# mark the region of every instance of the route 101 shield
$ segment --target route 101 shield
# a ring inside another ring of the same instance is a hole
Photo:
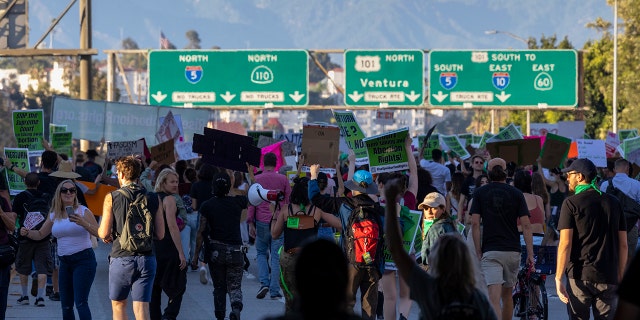
[[[510,78],[509,73],[503,72],[497,72],[493,74],[492,78],[492,82],[495,88],[502,91],[503,90],[509,85],[509,82]]]
[[[186,66],[185,71],[185,76],[187,80],[188,81],[192,84],[195,84],[201,80],[203,75],[203,70],[201,66]]]
[[[454,72],[448,72],[444,73],[440,73],[440,83],[443,88],[447,90],[451,90],[452,89],[456,86],[457,82],[457,74]]]

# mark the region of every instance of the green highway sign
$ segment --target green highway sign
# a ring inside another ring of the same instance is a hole
[[[168,106],[244,106],[269,105],[304,106],[308,104],[308,53],[304,50],[152,50],[149,55],[149,103],[153,105]]]
[[[424,54],[422,50],[348,50],[344,52],[345,75],[345,104],[351,106],[391,105],[398,106],[419,106],[423,104],[424,80]]]
[[[482,106],[509,106],[574,107],[578,105],[578,70],[577,52],[573,50],[482,50],[454,51],[434,50],[429,52],[429,103],[434,106],[461,106],[465,107]]]

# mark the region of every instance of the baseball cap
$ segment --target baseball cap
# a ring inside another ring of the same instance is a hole
[[[345,187],[351,190],[354,190],[362,193],[371,194],[377,194],[378,190],[377,186],[374,182],[373,178],[370,172],[365,170],[359,170],[354,173],[353,179],[345,182]]]
[[[491,171],[494,167],[499,165],[504,170],[506,170],[506,162],[504,159],[500,158],[492,158],[488,163],[487,167],[488,171]]]
[[[577,159],[572,162],[570,166],[562,170],[563,173],[574,171],[578,172],[585,176],[589,183],[597,176],[597,171],[596,167],[593,162],[588,159]]]
[[[424,198],[423,202],[418,205],[418,209],[422,210],[427,208],[428,207],[434,208],[442,206],[442,207],[446,206],[446,202],[444,196],[437,192],[432,192],[428,194]]]

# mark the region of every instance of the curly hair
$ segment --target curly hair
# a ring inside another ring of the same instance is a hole
[[[116,162],[116,168],[117,172],[123,175],[123,178],[127,181],[133,181],[137,180],[140,176],[142,169],[142,165],[140,161],[136,157],[132,156],[126,156],[119,158]]]

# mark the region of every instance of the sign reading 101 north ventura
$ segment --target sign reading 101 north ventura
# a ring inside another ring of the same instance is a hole
[[[149,101],[151,105],[172,106],[181,106],[185,105],[202,106],[276,105],[295,106],[305,106],[308,102],[308,53],[304,50],[241,50],[237,51],[215,50],[154,50],[149,53]]]
[[[424,81],[423,77],[424,63],[424,54],[422,50],[348,50],[344,52],[345,74],[345,104],[351,106],[393,105],[398,106],[418,106],[423,104]]]
[[[434,50],[429,52],[429,103],[434,106],[509,106],[574,107],[578,105],[578,90],[577,53],[573,50],[515,50],[493,51],[448,51]]]

